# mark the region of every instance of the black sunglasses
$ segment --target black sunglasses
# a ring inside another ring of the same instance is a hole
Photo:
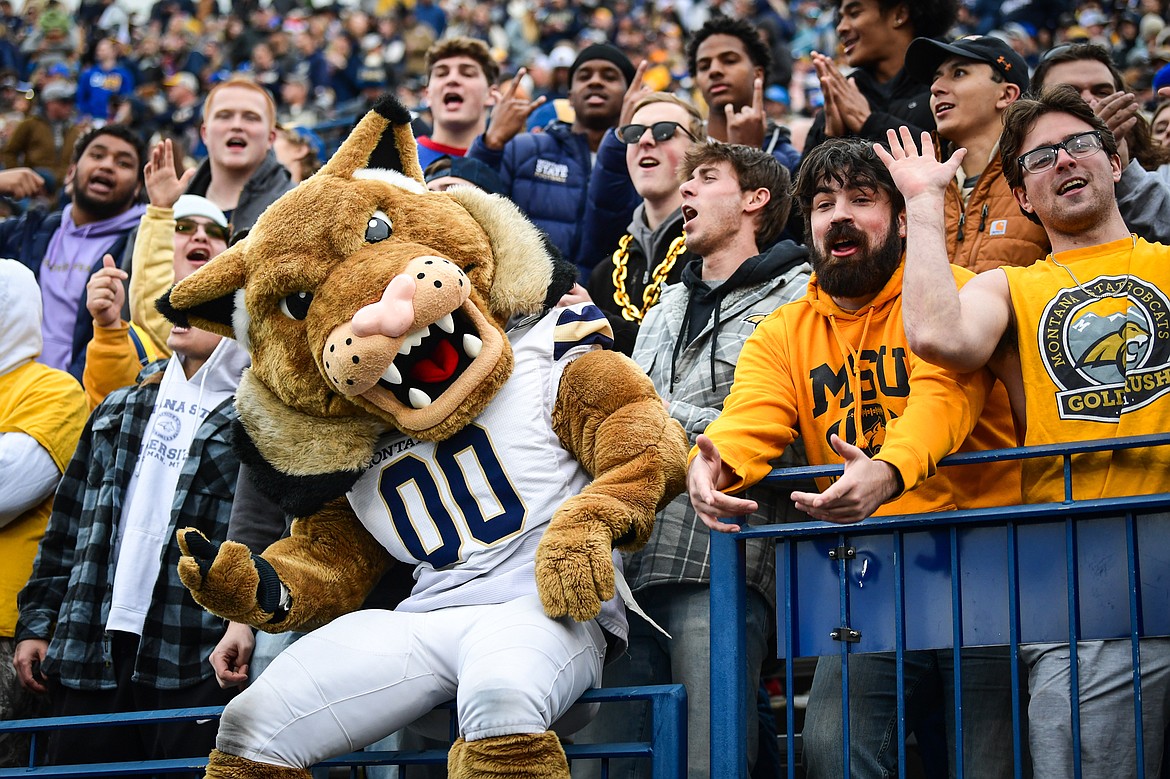
[[[678,122],[670,121],[660,121],[651,125],[633,124],[624,125],[616,129],[617,138],[626,145],[631,145],[639,142],[648,128],[651,132],[653,139],[660,143],[671,139],[675,134],[676,130],[680,130],[693,141],[697,140],[689,131]]]
[[[188,218],[180,218],[176,219],[175,232],[182,234],[194,234],[201,225],[204,229],[206,234],[210,239],[217,239],[227,243],[230,236],[229,228],[210,222],[205,224],[200,223]]]

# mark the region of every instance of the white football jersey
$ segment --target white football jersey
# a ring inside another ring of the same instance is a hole
[[[511,376],[494,399],[474,422],[444,442],[419,441],[398,433],[381,438],[369,468],[347,496],[361,522],[395,559],[415,565],[413,592],[397,609],[406,611],[426,611],[453,606],[499,603],[536,593],[534,551],[556,508],[587,485],[591,477],[562,445],[553,430],[551,416],[563,370],[570,361],[590,350],[612,344],[612,334],[603,313],[590,303],[555,309],[531,324],[508,332],[516,363]]]

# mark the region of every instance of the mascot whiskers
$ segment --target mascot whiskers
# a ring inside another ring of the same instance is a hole
[[[316,629],[287,650],[225,710],[208,777],[309,777],[308,765],[377,740],[454,697],[460,734],[449,755],[450,777],[569,777],[565,755],[551,726],[586,689],[599,685],[615,588],[613,549],[636,549],[648,539],[656,510],[684,488],[686,440],[635,363],[605,348],[611,336],[604,316],[592,305],[550,308],[571,283],[571,270],[511,202],[468,188],[429,193],[423,183],[407,111],[389,96],[365,116],[326,166],[268,208],[247,237],[171,290],[159,305],[173,320],[238,338],[252,353],[252,366],[239,387],[237,445],[262,491],[296,518],[291,533],[258,556],[233,541],[218,547],[191,529],[179,531],[181,577],[198,602],[217,615],[273,632]],[[357,609],[394,560],[413,566],[414,590],[394,611]]]

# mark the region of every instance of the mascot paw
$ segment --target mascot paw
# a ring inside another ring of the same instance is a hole
[[[603,602],[614,596],[614,572],[612,554],[612,538],[608,528],[600,523],[586,522],[575,523],[553,522],[546,531],[538,547],[536,555],[536,577],[538,592],[547,615],[551,618],[571,617],[577,621],[586,621],[597,617]]]
[[[256,625],[270,622],[280,606],[281,586],[275,571],[266,560],[250,552],[246,546],[229,540],[220,547],[211,542],[198,529],[186,528],[176,532],[182,556],[178,565],[180,579],[200,605],[215,614],[230,620]]]

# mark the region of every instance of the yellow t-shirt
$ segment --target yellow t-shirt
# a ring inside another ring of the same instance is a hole
[[[1140,435],[1170,430],[1170,247],[1130,237],[1106,244],[1062,252],[1026,268],[1005,267],[1015,316],[1025,396],[1027,427],[1025,444],[1033,445]],[[1073,459],[1073,497],[1079,499],[1149,494],[1170,490],[1170,446],[1149,449],[1087,454]],[[1024,461],[1024,494],[1029,503],[1064,500],[1062,464],[1060,458]]]
[[[69,374],[31,361],[0,377],[0,433],[19,432],[32,437],[48,452],[62,473],[72,457],[87,417],[86,401],[81,386]],[[0,636],[14,637],[17,618],[16,598],[32,571],[32,565],[51,510],[51,496],[0,530],[0,631]]]

